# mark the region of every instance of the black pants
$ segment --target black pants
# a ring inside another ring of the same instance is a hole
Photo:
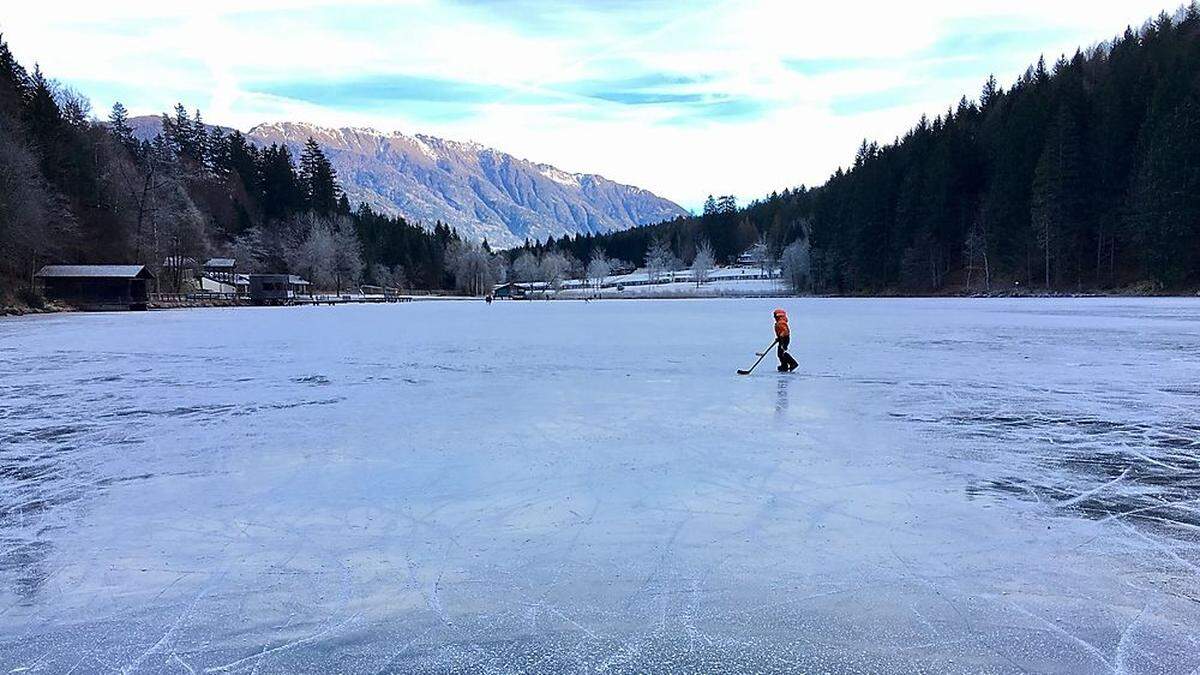
[[[798,362],[788,353],[788,349],[790,342],[790,336],[783,336],[778,339],[777,348],[777,355],[780,362],[779,370],[793,370],[799,366]]]

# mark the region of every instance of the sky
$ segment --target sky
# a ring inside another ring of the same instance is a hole
[[[133,114],[158,114],[180,102],[203,113],[205,120],[246,130],[261,122],[299,121],[334,127],[355,126],[476,141],[521,157],[644,187],[695,210],[709,194],[733,194],[743,203],[789,186],[822,184],[837,167],[847,165],[864,138],[888,143],[915,123],[921,114],[937,115],[966,95],[973,99],[992,72],[1006,87],[1043,53],[1049,60],[1110,38],[1177,4],[1156,0],[911,0],[899,2],[772,0],[397,0],[206,0],[202,2],[40,0],[0,8],[0,30],[19,59],[88,96],[99,118],[119,99]]]

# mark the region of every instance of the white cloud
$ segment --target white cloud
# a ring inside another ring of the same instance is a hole
[[[1171,7],[1157,0],[1097,3],[1092,0],[915,0],[905,3],[837,3],[782,0],[622,4],[619,12],[566,2],[462,3],[448,1],[214,0],[200,4],[138,0],[102,3],[50,0],[7,7],[1,26],[19,58],[85,90],[102,110],[119,96],[137,113],[168,109],[177,97],[204,110],[207,119],[246,128],[258,122],[288,118],[337,125],[365,125],[475,139],[516,154],[641,185],[693,206],[709,193],[733,192],[744,200],[796,183],[819,183],[836,167],[849,161],[862,137],[888,140],[904,131],[922,113],[937,114],[963,94],[972,95],[990,71],[1008,83],[1042,51],[1052,56],[1104,39]],[[257,83],[349,80],[397,74],[503,88],[513,93],[508,99],[466,102],[460,114],[439,116],[403,99],[366,106],[326,102],[322,105],[255,92]],[[630,105],[578,96],[571,83],[663,75],[690,76],[694,81],[667,88],[671,94],[757,107],[757,114],[690,113],[686,104]],[[937,54],[948,38],[970,39],[996,31],[1034,37],[962,54]],[[835,114],[835,101],[901,91],[910,93],[883,109]],[[858,68],[797,71],[789,62],[832,63],[848,60],[862,64]],[[525,100],[532,92],[546,99],[535,106]]]

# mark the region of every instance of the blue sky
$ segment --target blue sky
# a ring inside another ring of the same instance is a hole
[[[861,139],[892,140],[923,114],[938,114],[966,94],[973,97],[990,72],[1007,84],[1043,52],[1049,58],[1095,43],[1172,6],[1159,0],[1123,0],[1118,3],[1070,0],[855,2],[669,0],[402,0],[397,2],[309,0],[212,0],[197,4],[134,0],[103,3],[48,0],[7,8],[0,15],[0,26],[18,56],[90,96],[100,116],[118,99],[137,114],[160,112],[180,101],[203,111],[207,120],[245,129],[263,121],[296,120],[331,126],[364,126],[475,141],[571,171],[588,171],[645,187],[695,209],[710,192],[735,194],[744,201],[790,185],[818,183],[850,160]]]

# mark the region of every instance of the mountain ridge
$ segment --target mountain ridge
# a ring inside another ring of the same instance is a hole
[[[436,221],[446,223],[467,237],[503,247],[518,246],[527,239],[542,241],[551,236],[608,233],[688,215],[682,207],[643,188],[614,181],[597,174],[569,172],[552,165],[521,158],[474,141],[451,140],[420,133],[387,132],[369,127],[326,127],[305,122],[283,121],[258,124],[244,133],[248,140],[258,146],[286,145],[296,156],[310,137],[320,145],[338,174],[339,182],[353,204],[362,203],[383,214],[397,216],[431,227]],[[159,117],[140,117],[130,120],[140,137],[152,137],[162,128]]]

